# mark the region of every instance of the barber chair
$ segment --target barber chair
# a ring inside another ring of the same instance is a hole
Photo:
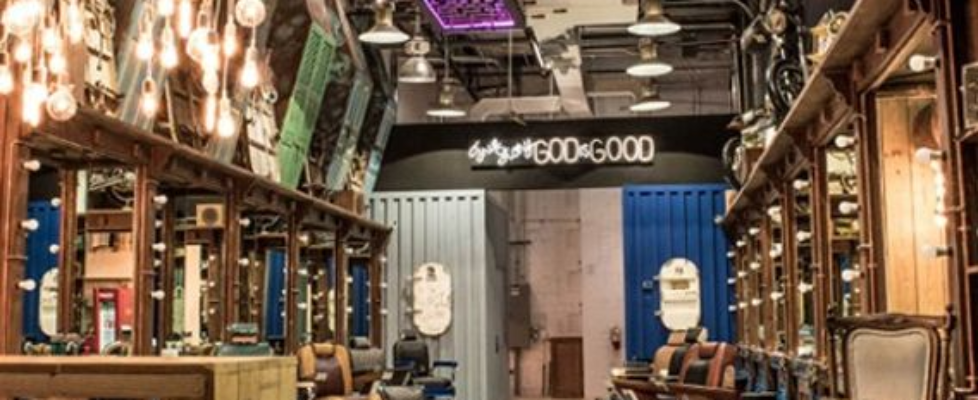
[[[667,339],[667,343],[656,351],[651,366],[646,366],[643,371],[628,367],[614,370],[612,381],[613,388],[617,395],[624,398],[630,396],[640,400],[656,399],[661,395],[670,393],[669,383],[678,382],[687,352],[695,344],[705,342],[708,335],[707,330],[703,328],[693,328],[688,330],[672,332]]]
[[[948,398],[948,376],[949,340],[953,324],[953,318],[950,313],[945,317],[928,317],[891,314],[841,318],[830,317],[828,321],[832,354],[841,354],[832,361],[832,393],[839,399],[931,400]]]
[[[105,347],[101,352],[103,355],[120,356],[130,356],[132,353],[132,328],[128,326],[123,326],[120,330],[119,339]]]
[[[257,324],[251,323],[233,323],[228,328],[229,343],[221,344],[217,350],[216,355],[220,357],[227,357],[272,356],[274,353],[270,346],[266,343],[259,341],[259,334]]]
[[[454,384],[455,374],[459,364],[454,361],[439,361],[431,362],[427,343],[422,340],[413,332],[407,331],[403,336],[394,346],[393,353],[395,368],[407,368],[410,372],[410,384],[423,387],[425,398],[431,399],[440,398],[454,398],[456,391]]]
[[[378,399],[377,395],[363,395],[354,393],[354,383],[350,353],[348,349],[343,346],[326,343],[324,344],[308,344],[299,349],[297,353],[298,364],[299,398],[305,400],[374,400]]]
[[[734,345],[726,343],[699,343],[692,346],[686,355],[680,375],[679,382],[668,384],[675,398],[691,400],[736,400],[740,398],[734,384],[735,370],[734,364],[737,356],[737,351]]]
[[[372,347],[370,342],[367,338],[357,337],[351,340],[349,351],[351,362],[354,391],[358,393],[368,393],[371,389],[374,383],[380,381],[383,377],[385,369],[385,355],[382,349]]]

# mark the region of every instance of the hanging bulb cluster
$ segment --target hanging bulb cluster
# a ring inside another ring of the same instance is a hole
[[[41,122],[45,113],[54,121],[67,121],[77,113],[77,102],[68,83],[66,45],[81,43],[84,37],[84,16],[80,0],[59,0],[51,2],[43,0],[13,0],[8,2],[0,17],[4,30],[4,35],[0,45],[0,96],[10,96],[19,86],[21,97],[21,117],[27,124],[37,127]]]
[[[235,134],[236,126],[230,95],[229,76],[232,72],[232,61],[243,51],[239,42],[239,27],[250,30],[250,39],[238,75],[239,85],[242,89],[249,90],[256,88],[261,82],[256,30],[267,17],[267,10],[262,0],[227,0],[224,18],[220,18],[221,9],[211,0],[202,0],[196,6],[192,0],[155,0],[144,9],[137,46],[137,56],[150,67],[156,62],[167,72],[178,66],[181,60],[181,40],[185,42],[183,48],[186,56],[201,72],[201,85],[206,93],[202,113],[203,126],[207,132],[216,132],[221,137],[229,137]],[[153,117],[158,113],[160,92],[150,73],[142,85],[141,110],[148,117]],[[162,27],[157,36],[156,24],[162,18]],[[220,20],[226,21],[221,27],[217,26]]]

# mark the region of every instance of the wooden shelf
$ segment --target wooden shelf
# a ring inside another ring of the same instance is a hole
[[[773,138],[753,167],[742,187],[733,198],[724,220],[725,225],[731,223],[733,215],[748,207],[750,202],[749,198],[752,193],[764,187],[768,178],[763,170],[780,161],[789,152],[794,141],[792,133],[803,130],[813,122],[821,119],[825,108],[836,96],[840,96],[833,85],[830,75],[841,71],[860,60],[867,50],[873,48],[878,34],[902,7],[903,2],[899,0],[858,0],[849,12],[849,16],[838,36],[826,51],[823,60],[813,69],[805,86],[788,113],[778,127]],[[923,23],[919,22],[913,25],[915,31],[907,33],[903,39],[907,41],[919,36]],[[893,62],[889,62],[879,69],[867,75],[871,78],[884,74]]]

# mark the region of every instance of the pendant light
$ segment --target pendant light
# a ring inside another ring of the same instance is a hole
[[[450,49],[447,44],[444,46],[445,60],[445,72],[439,92],[437,104],[426,112],[429,117],[448,119],[462,118],[466,116],[467,112],[456,105],[456,82],[450,78],[451,65],[450,64]]]
[[[663,13],[661,0],[645,0],[645,8],[642,17],[628,28],[628,32],[634,35],[651,37],[668,35],[676,33],[681,30],[681,26],[668,18]]]
[[[399,68],[398,78],[399,82],[404,83],[423,84],[434,83],[437,79],[437,74],[432,65],[426,57],[430,50],[430,43],[421,35],[421,28],[420,15],[415,20],[415,30],[414,37],[405,45],[405,51],[411,57]]]
[[[650,81],[644,85],[643,84],[641,96],[630,108],[631,111],[637,113],[642,113],[660,111],[671,107],[671,102],[661,99],[659,95],[658,90],[654,81]]]
[[[375,10],[375,18],[374,25],[367,31],[359,35],[359,39],[364,43],[381,45],[388,44],[397,44],[407,42],[410,38],[408,35],[396,27],[393,20],[395,8],[393,4],[388,0],[378,0]]]
[[[626,69],[626,73],[630,76],[638,78],[652,78],[662,76],[673,72],[673,66],[659,60],[658,56],[656,43],[650,38],[641,38],[639,45],[640,62]]]

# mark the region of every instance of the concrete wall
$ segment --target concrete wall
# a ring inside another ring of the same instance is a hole
[[[533,345],[512,355],[513,381],[519,385],[517,394],[523,396],[545,396],[549,377],[549,339],[559,337],[582,337],[585,370],[584,375],[585,399],[601,398],[605,393],[609,369],[621,363],[622,353],[613,347],[609,335],[613,327],[624,328],[623,261],[620,189],[592,189],[586,190],[512,192],[504,196],[510,216],[511,257],[510,282],[528,282],[531,287],[531,315],[538,335]]]

